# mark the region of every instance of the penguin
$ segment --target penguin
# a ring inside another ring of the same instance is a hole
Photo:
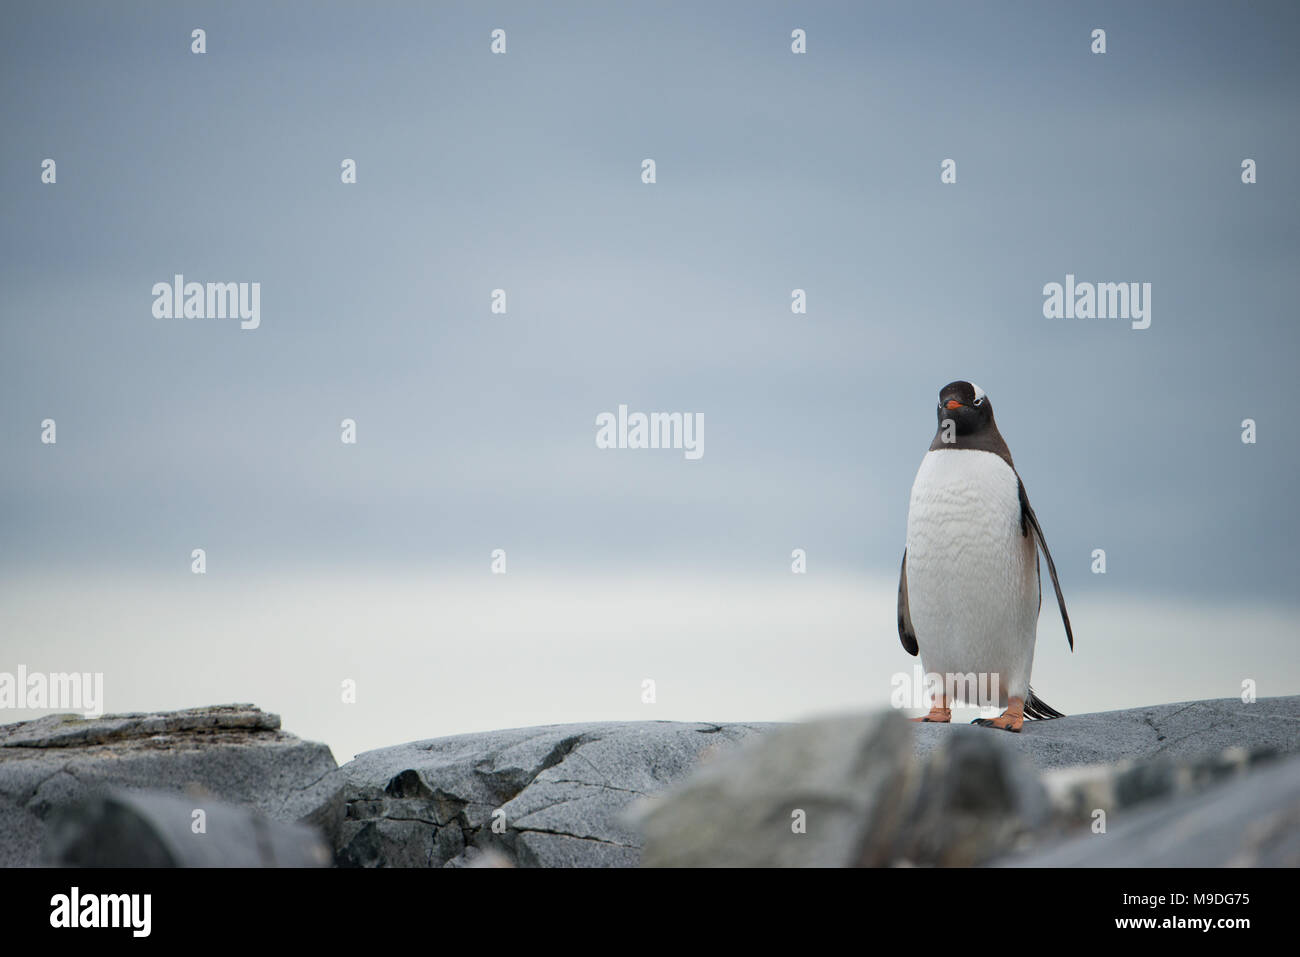
[[[938,428],[912,485],[898,595],[898,631],[903,648],[914,657],[919,653],[926,673],[943,676],[945,686],[936,690],[929,714],[914,721],[950,722],[949,698],[971,701],[978,694],[968,683],[972,674],[990,690],[996,677],[997,699],[977,702],[1006,708],[1001,716],[970,723],[1020,733],[1025,717],[1040,719],[1064,717],[1035,695],[1029,685],[1041,599],[1039,548],[1045,556],[1071,651],[1074,637],[1055,565],[1008,448],[995,422],[992,404],[982,389],[968,381],[953,381],[939,390]]]

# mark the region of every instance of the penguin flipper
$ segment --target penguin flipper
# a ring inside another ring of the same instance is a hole
[[[897,608],[898,612],[898,631],[903,648],[911,655],[916,656],[918,652],[918,645],[910,617],[907,588],[906,565],[906,550],[905,550],[900,571],[900,579]]]
[[[1021,506],[1021,521],[1022,535],[1027,536],[1032,528],[1038,546],[1046,558],[1059,606],[1070,648],[1073,649],[1073,641],[1072,630],[1054,562],[1035,513],[1028,500],[1023,481],[1019,481],[1019,498]]]

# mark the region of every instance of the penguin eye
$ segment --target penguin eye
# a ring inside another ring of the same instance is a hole
[[[984,397],[982,395],[974,399],[973,405],[978,407],[982,405],[984,401]]]

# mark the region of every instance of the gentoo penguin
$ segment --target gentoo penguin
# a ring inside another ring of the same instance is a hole
[[[1006,708],[999,718],[975,720],[971,723],[1020,733],[1025,718],[1054,718],[1063,716],[1036,696],[1029,686],[1041,599],[1038,547],[1046,558],[1069,643],[1073,649],[1072,631],[1054,563],[1007,446],[996,425],[990,400],[977,385],[956,380],[939,391],[938,429],[912,486],[898,596],[898,627],[902,645],[909,654],[921,656],[926,673],[943,676],[945,688],[937,690],[928,715],[915,721],[950,722],[949,697],[970,701],[976,694],[968,681],[997,682],[997,700],[977,702]]]

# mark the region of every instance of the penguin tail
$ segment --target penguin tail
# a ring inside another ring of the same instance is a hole
[[[1066,715],[1056,710],[1036,695],[1031,686],[1028,691],[1023,714],[1028,718],[1042,720],[1060,718]]]

